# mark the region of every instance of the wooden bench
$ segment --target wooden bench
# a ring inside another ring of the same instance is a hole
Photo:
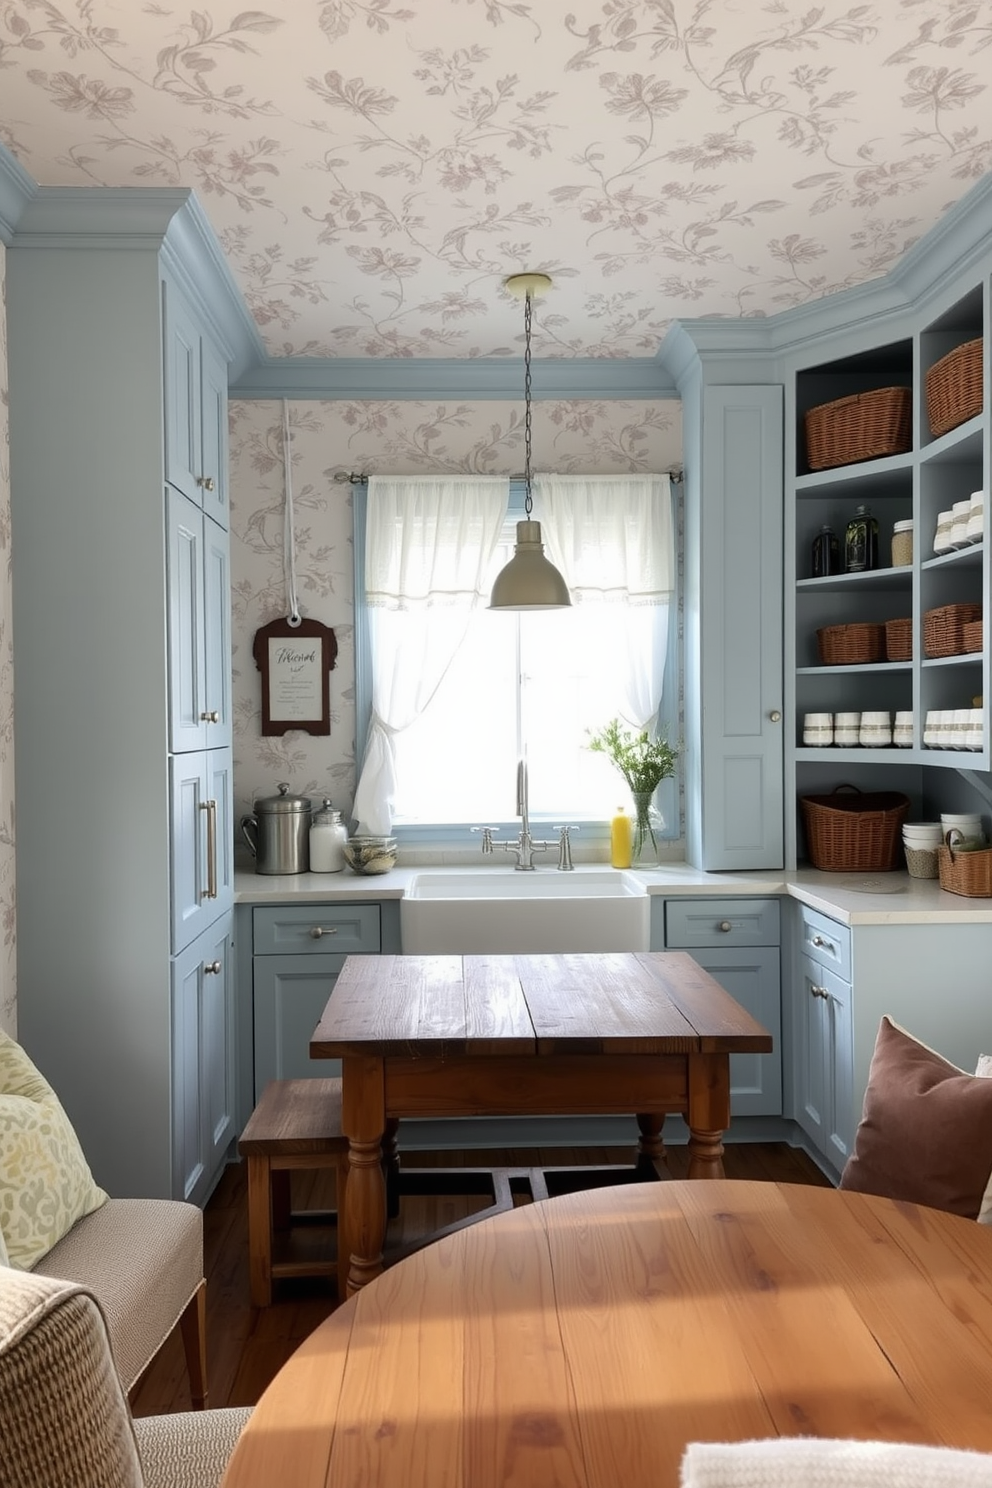
[[[239,1152],[247,1161],[250,1292],[253,1305],[261,1307],[271,1304],[273,1278],[336,1276],[339,1299],[345,1299],[348,1251],[343,1239],[344,1194],[348,1170],[348,1142],[341,1129],[341,1080],[336,1078],[307,1078],[272,1081],[266,1086],[238,1142]],[[335,1169],[337,1211],[291,1209],[290,1183],[293,1170]],[[337,1242],[334,1255],[328,1255],[326,1238],[305,1233],[305,1227],[336,1222]]]

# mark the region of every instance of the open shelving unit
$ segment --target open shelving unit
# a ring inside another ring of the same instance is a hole
[[[906,334],[872,345],[870,324],[830,338],[836,354],[815,360],[815,346],[796,359],[787,377],[786,578],[786,719],[793,731],[786,743],[786,795],[797,803],[793,821],[787,811],[786,862],[792,867],[806,858],[797,798],[850,782],[864,790],[902,790],[920,807],[927,768],[988,771],[992,762],[989,684],[990,618],[992,614],[988,526],[985,540],[937,557],[932,550],[938,514],[978,490],[985,490],[987,522],[990,462],[989,329],[989,277],[975,272],[970,283],[949,286],[918,313],[901,317]],[[912,388],[912,446],[907,452],[814,472],[806,460],[805,415],[808,410],[855,392],[896,386]],[[913,562],[909,565],[812,579],[811,544],[824,523],[832,526],[842,546],[846,523],[863,503],[879,521],[879,561],[888,566],[894,522],[914,519]],[[983,340],[983,410],[939,437],[932,436],[927,413],[926,372],[951,349],[980,336]],[[914,739],[910,748],[806,747],[801,743],[805,713],[867,710],[912,711]],[[913,660],[837,666],[819,665],[816,631],[823,626],[911,618]],[[964,602],[982,606],[984,623],[982,651],[931,660],[923,655],[924,615],[933,608]],[[929,710],[972,707],[974,698],[982,698],[983,742],[981,750],[935,750],[923,744],[924,721]],[[840,341],[850,347],[836,355]]]

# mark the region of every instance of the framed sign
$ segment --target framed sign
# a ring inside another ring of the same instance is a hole
[[[329,674],[336,664],[337,644],[334,630],[315,620],[301,619],[295,626],[285,617],[258,629],[251,650],[262,677],[262,736],[280,735],[294,729],[325,736],[330,733]]]

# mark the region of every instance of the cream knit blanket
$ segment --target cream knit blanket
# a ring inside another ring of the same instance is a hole
[[[870,1442],[842,1439],[778,1438],[737,1443],[691,1443],[686,1449],[681,1466],[681,1488],[992,1488],[992,1455],[954,1449],[897,1443]]]

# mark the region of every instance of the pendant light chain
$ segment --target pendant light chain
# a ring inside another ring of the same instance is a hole
[[[292,484],[292,452],[288,402],[285,398],[282,403],[282,417],[284,480],[284,571],[289,610],[288,623],[295,628],[300,625],[302,617],[299,611],[296,581],[294,515]]]
[[[525,416],[524,421],[525,456],[525,514],[529,521],[532,511],[532,411],[531,407],[532,391],[531,358],[532,296],[529,290],[525,296],[524,317],[525,340],[524,365]]]

